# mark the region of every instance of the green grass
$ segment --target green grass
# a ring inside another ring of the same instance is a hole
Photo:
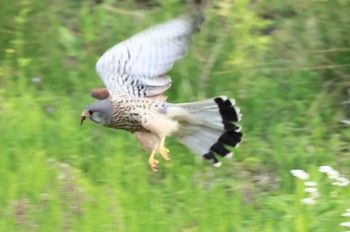
[[[215,169],[170,137],[166,144],[171,150],[171,162],[160,162],[160,172],[156,174],[150,172],[147,165],[147,153],[140,148],[130,133],[103,128],[88,121],[82,128],[79,124],[80,112],[93,100],[87,95],[91,89],[104,86],[93,69],[98,57],[109,47],[146,27],[175,16],[185,8],[179,1],[164,1],[155,7],[144,7],[129,1],[106,1],[102,3],[71,1],[50,2],[25,0],[27,1],[6,1],[0,11],[0,231],[224,231],[343,231],[339,224],[348,220],[340,215],[349,207],[350,186],[337,187],[317,168],[322,165],[331,165],[346,177],[350,178],[349,127],[339,121],[349,118],[350,28],[349,3],[345,1],[259,1],[253,4],[246,0],[220,1],[207,12],[207,21],[195,38],[189,54],[170,71],[174,84],[167,93],[169,102],[184,102],[225,94],[235,98],[244,115],[242,122],[244,139],[233,160],[224,160],[221,168]],[[291,169],[303,169],[309,172],[313,181],[318,181],[320,195],[315,205],[303,205],[300,201],[307,196],[302,182],[291,175]],[[41,82],[33,82],[31,78],[40,78]]]

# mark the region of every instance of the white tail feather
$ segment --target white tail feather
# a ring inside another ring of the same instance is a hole
[[[223,132],[223,131],[213,129],[209,127],[207,127],[203,128],[204,126],[202,128],[198,128],[198,130],[191,134],[184,136],[179,135],[175,135],[179,140],[179,141],[199,155],[202,155],[208,152],[211,146],[216,142]]]

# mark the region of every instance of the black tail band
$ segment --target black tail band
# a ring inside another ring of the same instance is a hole
[[[223,121],[225,131],[239,131],[240,129],[240,127],[235,124],[228,121]]]
[[[230,151],[229,150],[225,148],[223,144],[219,142],[215,143],[210,149],[212,151],[220,155],[220,156],[224,156],[223,157],[230,153]]]
[[[224,122],[225,121],[231,121],[235,122],[239,121],[239,117],[237,113],[230,100],[228,99],[224,100],[220,97],[218,97],[213,100],[217,103],[217,104],[219,108],[219,111]]]
[[[202,156],[204,157],[203,158],[213,163],[214,164],[218,163],[219,162],[218,159],[217,159],[212,151],[210,151]]]
[[[231,131],[225,131],[220,137],[218,141],[224,144],[235,147],[237,144],[241,142],[242,134],[241,132]]]

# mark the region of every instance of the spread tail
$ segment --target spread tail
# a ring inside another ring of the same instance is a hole
[[[179,122],[180,127],[174,134],[184,145],[205,159],[211,161],[216,168],[221,165],[215,154],[219,155],[226,158],[231,158],[234,154],[226,147],[237,147],[241,141],[242,135],[240,126],[236,124],[241,118],[241,116],[239,108],[234,106],[236,101],[228,99],[226,96],[221,96],[213,99],[209,99],[202,101],[169,105],[166,110],[166,113],[171,117]]]

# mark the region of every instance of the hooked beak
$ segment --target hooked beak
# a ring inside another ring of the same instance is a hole
[[[80,125],[82,125],[85,119],[88,118],[89,120],[90,116],[90,113],[87,111],[83,111],[82,115],[81,113]]]

